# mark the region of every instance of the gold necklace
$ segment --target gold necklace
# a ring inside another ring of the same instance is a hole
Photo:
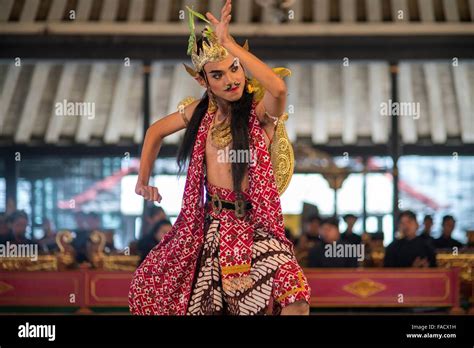
[[[227,116],[225,120],[221,124],[216,124],[217,115],[215,115],[214,121],[211,127],[211,142],[217,149],[222,149],[229,145],[232,141],[232,137],[230,123],[230,116]]]

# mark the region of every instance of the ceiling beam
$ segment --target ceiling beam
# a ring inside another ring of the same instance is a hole
[[[171,84],[168,108],[166,115],[159,115],[164,117],[168,114],[175,113],[178,109],[178,104],[185,98],[189,96],[199,98],[204,91],[200,89],[198,83],[193,80],[189,75],[181,64],[175,65],[171,82]],[[172,134],[167,137],[167,143],[178,143],[184,131],[179,131],[179,132]]]
[[[59,83],[57,89],[56,94],[53,100],[51,114],[46,132],[45,139],[45,143],[56,143],[59,141],[61,133],[63,123],[66,116],[59,115],[55,115],[55,103],[63,103],[64,100],[68,101],[72,87],[74,82],[74,78],[77,70],[77,63],[68,63],[63,66],[61,74]]]
[[[38,0],[26,0],[24,3],[20,16],[20,22],[34,22],[36,17],[40,1]]]
[[[16,143],[27,143],[30,139],[33,132],[40,107],[41,100],[47,81],[51,66],[49,63],[39,63],[34,66],[32,77],[23,107],[18,126],[16,130],[14,138]]]
[[[171,0],[156,0],[155,4],[154,17],[154,21],[157,22],[164,23],[169,21],[171,5]]]
[[[47,21],[62,21],[66,7],[67,3],[67,0],[53,0],[47,17]]]
[[[380,62],[376,62],[368,64],[369,105],[369,109],[371,122],[371,133],[372,141],[376,144],[383,144],[389,142],[389,117],[381,114],[381,109],[382,103],[388,103],[390,95],[390,83],[389,79],[390,73],[388,64]]]
[[[0,0],[0,8],[2,8],[2,10],[0,13],[0,21],[7,21],[10,15],[12,7],[13,7],[14,0]]]
[[[355,63],[352,63],[347,66],[342,66],[342,80],[343,96],[342,100],[343,104],[342,140],[344,144],[354,144],[357,140],[357,103],[363,101],[357,100],[356,81],[356,70],[357,68]]]
[[[394,22],[379,22],[373,23],[353,22],[341,23],[337,22],[321,23],[306,23],[300,22],[293,25],[250,23],[251,24],[232,23],[231,30],[233,36],[281,38],[279,37],[328,37],[347,36],[351,37],[370,36],[385,36],[394,37],[402,35],[407,37],[422,35],[470,35],[474,33],[474,24],[470,22],[457,22],[427,23],[411,22],[402,24]],[[23,23],[13,22],[0,22],[0,33],[11,35],[34,31],[39,34],[55,35],[89,35],[98,36],[102,35],[127,36],[152,36],[156,38],[176,36],[188,37],[189,31],[186,20],[178,22],[166,23],[146,22],[134,23],[112,22],[108,23],[94,21],[82,22],[78,21],[73,23],[67,22],[37,22],[33,23],[27,22]],[[202,23],[197,23],[197,31],[203,28]],[[407,18],[405,13],[403,18]]]
[[[76,20],[79,21],[87,22],[89,20],[92,6],[92,0],[79,0],[76,10]]]
[[[97,99],[100,98],[100,94],[103,80],[106,69],[106,63],[93,63],[89,73],[89,79],[85,90],[83,100],[80,102],[91,103],[96,104]],[[88,143],[91,137],[93,129],[94,123],[94,119],[90,119],[84,115],[79,116],[79,121],[78,128],[76,132],[75,141],[78,143]]]
[[[340,11],[341,15],[341,21],[345,23],[352,22],[356,22],[356,1],[354,0],[341,0],[340,3],[340,7],[341,7]]]
[[[220,15],[223,4],[224,6],[224,1],[222,0],[209,0],[209,5],[207,11],[211,12],[216,18],[220,18]],[[247,6],[249,5],[247,4],[246,4]]]
[[[304,5],[303,0],[296,0],[292,5],[285,13],[285,17],[288,18],[288,23],[292,25],[299,24],[303,21]],[[288,14],[289,10],[294,11],[292,13],[292,18],[289,18]]]
[[[458,66],[453,68],[455,87],[461,124],[461,137],[464,143],[474,143],[474,110],[473,103],[471,98],[473,93],[471,90],[473,88],[469,81],[468,74],[467,64],[461,62]]]
[[[129,95],[133,72],[134,67],[131,65],[129,66],[121,66],[115,86],[111,104],[111,108],[108,117],[107,125],[104,136],[104,142],[107,144],[117,143],[119,141],[125,117],[132,117],[131,115],[127,115],[127,104],[130,96]]]
[[[313,0],[313,21],[315,21],[318,23],[324,23],[329,22],[329,0]]]
[[[0,135],[3,134],[3,129],[7,115],[8,110],[14,93],[16,88],[17,83],[21,70],[21,66],[17,66],[14,64],[9,64],[7,71],[6,76],[0,97]]]
[[[249,38],[252,52],[261,59],[302,60],[334,59],[338,60],[347,57],[354,59],[387,60],[391,62],[409,59],[450,59],[454,57],[470,59],[474,56],[474,32],[473,35],[461,36],[456,35],[410,36],[362,36],[358,37],[346,36],[324,37],[313,36],[299,37],[257,37]],[[187,37],[125,36],[116,35],[112,41],[109,36],[70,36],[60,35],[48,36],[26,35],[0,35],[0,58],[10,59],[16,57],[39,59],[121,59],[125,56],[135,59],[146,59],[150,60],[169,59],[187,60],[186,51]],[[249,37],[243,36],[235,36],[236,42],[242,42]],[[287,45],[291,41],[291,48]],[[308,47],[315,47],[309,51]]]
[[[418,0],[418,5],[420,14],[420,18],[422,22],[434,22],[435,20],[434,9],[433,4],[433,0]]]
[[[164,68],[163,63],[158,61],[159,62],[155,62],[151,65],[150,82],[150,107],[151,111],[150,122],[153,123],[158,115],[164,115],[167,111],[166,104],[166,97],[163,97],[162,93],[164,92],[160,85],[161,80]]]
[[[382,20],[382,5],[380,0],[366,0],[366,9],[367,17],[369,22],[381,22]]]
[[[471,21],[474,22],[474,0],[469,0],[469,4],[470,12]]]
[[[423,64],[423,67],[425,79],[425,84],[427,92],[429,108],[429,115],[421,115],[421,117],[430,117],[431,135],[433,143],[438,144],[445,143],[447,138],[442,98],[443,98],[441,91],[440,84],[439,73],[437,63],[430,63],[432,62]]]
[[[424,62],[416,62],[412,61],[411,64],[412,81],[413,91],[413,95],[415,96],[416,102],[420,103],[420,117],[416,121],[416,131],[420,142],[420,139],[431,139],[431,128],[429,114],[430,114],[429,107],[429,103],[426,88],[425,78],[424,74],[423,65]]]
[[[452,63],[445,62],[437,64],[440,83],[441,92],[443,104],[444,118],[444,123],[446,128],[447,138],[459,136],[461,134],[460,125],[461,127],[460,120],[459,111],[457,107],[456,94],[454,84]]]
[[[410,20],[407,0],[393,0],[391,1],[392,7],[392,21],[396,23],[404,22],[408,22]]]
[[[446,20],[449,22],[459,22],[460,18],[459,16],[458,3],[457,1],[449,0],[443,0],[443,7],[445,15]]]
[[[119,2],[116,0],[104,0],[103,2],[102,9],[100,15],[100,21],[103,22],[112,22],[116,20]]]
[[[413,106],[416,101],[413,91],[412,68],[411,63],[401,63],[399,66],[398,82],[399,100],[394,102],[399,102],[399,112],[397,116],[392,114],[387,117],[397,117],[399,120],[401,137],[404,144],[416,143],[418,138],[417,135],[417,129],[414,115],[409,114],[407,115],[400,115],[402,108],[400,103],[409,103]],[[391,111],[389,106],[388,110]]]
[[[128,14],[128,19],[127,17],[128,22],[140,22],[143,20],[145,12],[145,0],[134,0],[130,2]]]

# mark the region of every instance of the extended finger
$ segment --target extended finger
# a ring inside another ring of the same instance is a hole
[[[225,20],[224,22],[228,24],[229,22],[230,24],[231,18],[233,16],[230,15],[228,15]]]
[[[223,7],[227,8],[230,8],[232,5],[232,0],[226,0],[225,6]]]
[[[211,23],[215,25],[219,24],[219,22],[209,11],[208,13],[207,11],[206,16],[211,22]]]
[[[230,2],[227,2],[225,6],[223,8],[221,12],[221,19],[223,19],[227,17],[231,12],[232,7]]]
[[[158,189],[155,187],[152,188],[153,195],[152,199],[153,201],[157,201],[159,196]]]

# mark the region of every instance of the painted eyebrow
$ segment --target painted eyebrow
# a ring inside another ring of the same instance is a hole
[[[209,74],[216,73],[221,73],[224,71],[222,70],[213,70],[209,72]],[[228,70],[232,69],[236,64],[235,65],[235,61],[233,61],[231,65],[228,68]]]

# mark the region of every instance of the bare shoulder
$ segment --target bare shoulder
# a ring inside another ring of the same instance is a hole
[[[195,100],[187,106],[187,111],[188,111],[192,114],[197,106],[201,101],[201,99],[197,99]]]
[[[199,99],[197,99],[185,107],[184,111],[184,115],[183,115],[188,121],[188,123],[191,119],[198,104],[199,104],[201,100]]]

